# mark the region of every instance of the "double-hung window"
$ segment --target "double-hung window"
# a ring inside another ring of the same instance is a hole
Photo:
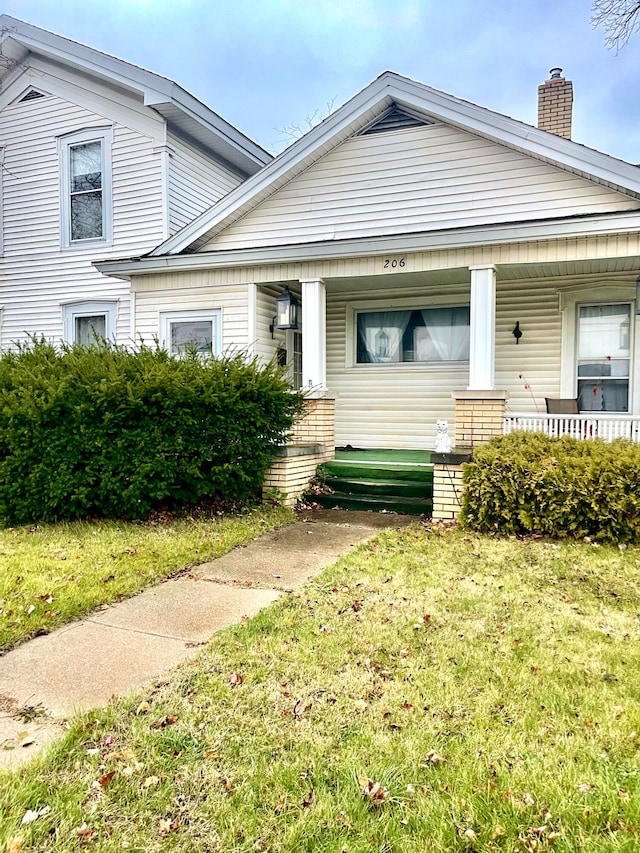
[[[89,244],[110,242],[112,238],[111,157],[112,132],[110,128],[87,130],[60,138],[61,210],[61,231],[63,247],[74,247]]]
[[[103,340],[112,340],[116,335],[117,312],[117,302],[105,300],[90,301],[70,303],[62,306],[62,310],[64,337],[65,342],[72,344],[92,345]]]
[[[198,310],[160,313],[160,334],[162,346],[172,355],[179,356],[189,351],[194,351],[203,355],[219,355],[222,349],[221,332],[221,313],[220,309],[202,311]]]

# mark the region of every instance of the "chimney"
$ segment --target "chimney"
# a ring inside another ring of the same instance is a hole
[[[555,134],[567,139],[571,139],[573,84],[562,76],[562,68],[551,68],[550,73],[550,78],[538,87],[538,128]]]

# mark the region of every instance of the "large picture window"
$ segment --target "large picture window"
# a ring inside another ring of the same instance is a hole
[[[356,360],[357,364],[417,362],[436,364],[444,362],[469,361],[469,306],[452,307],[379,311],[364,311],[356,313]]]
[[[626,304],[579,305],[578,316],[578,353],[577,376],[578,403],[580,411],[623,412],[629,411],[629,389],[631,342],[631,304]]]
[[[112,229],[111,218],[111,129],[95,131],[85,131],[62,139],[60,145],[61,167],[61,188],[62,242],[65,247],[79,246],[89,243],[110,241]]]

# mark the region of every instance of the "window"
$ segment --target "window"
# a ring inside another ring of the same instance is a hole
[[[469,308],[466,306],[356,312],[356,364],[381,363],[421,362],[435,364],[445,362],[468,361],[470,330]]]
[[[94,344],[97,339],[111,339],[115,337],[117,316],[117,303],[99,300],[64,305],[62,309],[63,315],[64,338],[65,342],[86,345]]]
[[[629,412],[629,389],[631,342],[631,304],[602,304],[598,305],[580,305],[578,311],[577,376],[578,404],[580,411]]]
[[[162,346],[172,355],[179,355],[190,349],[195,349],[197,353],[219,355],[221,351],[221,311],[218,309],[209,311],[196,311],[168,312],[160,315],[160,329]]]
[[[110,129],[84,131],[60,140],[61,179],[62,243],[64,247],[80,246],[88,243],[109,242],[112,236],[111,191],[111,149],[112,133]]]

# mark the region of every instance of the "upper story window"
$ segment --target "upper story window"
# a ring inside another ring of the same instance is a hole
[[[470,320],[468,306],[357,312],[356,328],[356,364],[417,362],[439,364],[445,362],[469,361]]]
[[[61,210],[62,220],[61,224],[62,242],[63,247],[71,247],[89,244],[110,242],[112,237],[111,160],[112,132],[110,128],[83,131],[60,138]]]
[[[627,303],[611,303],[613,304],[581,305],[578,311],[577,369],[577,391],[579,410],[586,412],[629,412],[629,392],[631,345],[631,305]]]

